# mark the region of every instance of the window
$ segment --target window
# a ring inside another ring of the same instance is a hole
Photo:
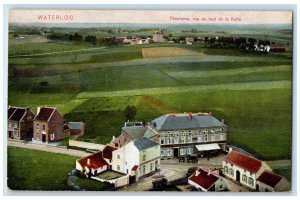
[[[185,139],[186,137],[185,136],[181,136],[181,140],[180,143],[185,143]]]
[[[168,156],[171,156],[172,154],[172,150],[170,149],[169,148],[166,152],[167,157]]]
[[[234,171],[231,167],[230,171],[230,175],[234,176]]]
[[[224,134],[222,132],[220,135],[220,140],[224,140]]]
[[[247,176],[244,174],[242,178],[242,181],[246,183],[247,183]]]
[[[208,141],[208,135],[206,133],[204,136],[204,141]]]
[[[167,144],[172,144],[172,137],[167,137]]]
[[[146,166],[144,164],[143,169],[143,174],[145,174],[146,170]]]
[[[43,125],[42,128],[42,130],[45,130],[45,125]]]
[[[36,125],[36,130],[39,130],[39,124]]]
[[[150,171],[154,170],[153,169],[153,163],[150,163]]]
[[[161,156],[165,156],[165,151],[163,150],[161,150]]]
[[[143,157],[143,161],[147,160],[146,159],[146,155],[144,153]]]
[[[17,123],[14,123],[14,128],[17,128]]]
[[[12,125],[10,121],[8,125],[10,128]]]
[[[202,142],[202,135],[198,135],[197,138],[197,142]]]
[[[211,141],[214,141],[215,139],[215,135],[213,133],[211,136]]]
[[[189,135],[188,138],[188,142],[190,143],[194,142],[192,140],[192,135]]]
[[[117,155],[117,159],[120,159],[120,155]]]
[[[161,137],[161,141],[160,139],[161,143],[160,141],[161,144],[165,144],[165,137]]]
[[[50,135],[50,140],[54,140],[55,138],[55,134],[53,133],[51,134]]]
[[[175,134],[174,139],[174,143],[177,144],[179,143],[179,139],[178,134]]]
[[[39,135],[37,132],[36,136],[36,140],[40,140]]]
[[[189,155],[193,153],[193,148],[191,147],[189,148],[187,148],[187,154],[189,154]]]
[[[253,178],[249,177],[248,182],[249,185],[253,186],[254,185],[253,180]]]
[[[120,170],[120,165],[117,165],[117,170]]]
[[[186,149],[180,149],[180,155],[185,155],[186,153]]]
[[[224,173],[227,174],[228,174],[228,167],[226,165],[224,168]]]

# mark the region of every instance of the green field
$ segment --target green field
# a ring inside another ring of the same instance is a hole
[[[7,167],[8,175],[8,179],[7,183],[8,187],[12,190],[32,190],[37,191],[41,190],[43,191],[72,190],[76,190],[68,182],[67,176],[69,172],[74,169],[76,157],[65,155],[34,150],[12,147],[8,147],[8,169]],[[89,191],[99,191],[112,190],[113,188],[107,184],[87,179],[75,177],[77,184],[83,189]]]
[[[7,169],[8,173],[7,178],[8,176],[7,186],[12,190],[36,190],[34,191],[43,190],[73,190],[73,188],[67,185],[67,174],[74,168],[76,157],[66,155],[51,153],[46,152],[12,147],[8,147],[8,165]]]
[[[82,121],[86,124],[84,140],[105,144],[119,134],[125,119],[123,112],[127,105],[135,105],[137,109],[136,121],[149,121],[164,114],[172,112],[211,112],[219,119],[225,119],[225,123],[229,126],[228,137],[228,143],[246,149],[260,158],[269,160],[280,159],[290,159],[291,152],[292,112],[292,64],[291,53],[277,54],[266,54],[248,53],[227,49],[212,49],[196,46],[164,43],[159,44],[117,46],[113,47],[93,46],[81,43],[71,43],[67,45],[60,41],[49,41],[41,36],[32,36],[25,41],[19,41],[15,38],[10,37],[9,62],[9,85],[8,104],[22,106],[29,106],[35,111],[37,106],[45,105],[58,107],[66,119],[72,121]],[[174,47],[183,48],[204,53],[199,55],[155,58],[142,58],[142,48],[161,47]],[[257,32],[256,38],[266,34],[273,40],[292,43],[290,35],[283,31],[273,32],[265,32]],[[256,32],[246,33],[240,30],[241,34],[253,34]],[[69,47],[59,47],[64,44]],[[22,54],[28,56],[18,56]]]

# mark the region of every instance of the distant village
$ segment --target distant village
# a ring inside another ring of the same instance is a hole
[[[290,184],[284,177],[272,172],[272,168],[264,161],[255,158],[246,152],[231,148],[227,146],[228,128],[224,120],[215,118],[212,113],[172,113],[166,114],[146,123],[140,122],[125,122],[118,137],[113,136],[111,141],[107,144],[96,144],[75,140],[84,134],[84,122],[67,122],[56,107],[38,107],[35,115],[29,108],[9,106],[8,111],[7,137],[9,141],[24,141],[44,145],[55,145],[64,140],[69,140],[69,145],[81,149],[89,149],[91,154],[75,161],[73,174],[79,177],[91,179],[95,181],[106,182],[117,188],[122,188],[141,183],[146,177],[152,177],[152,183],[154,191],[159,191],[171,184],[178,185],[186,185],[186,191],[200,191],[204,192],[221,191],[232,191],[233,186],[245,188],[249,191],[269,192],[290,191]],[[186,176],[174,181],[169,181],[167,177],[160,173],[163,169],[160,165],[164,162],[171,162],[181,165],[185,163],[194,163],[195,167],[189,168],[186,172]],[[223,155],[220,168],[213,168],[201,164],[205,159],[207,164],[215,157]],[[105,178],[107,174],[114,174],[110,179]]]
[[[171,34],[165,34],[163,30],[157,30],[151,35],[124,36],[127,32],[119,28],[118,30],[108,30],[108,34],[115,34],[115,36],[103,37],[99,37],[92,35],[83,36],[78,33],[70,34],[72,33],[65,33],[53,32],[49,30],[41,28],[43,29],[36,30],[36,33],[42,35],[46,35],[48,39],[55,40],[63,40],[79,42],[84,41],[96,45],[103,45],[107,46],[118,45],[140,45],[154,43],[162,43],[160,42],[188,45],[201,45],[208,48],[233,49],[241,51],[252,52],[260,52],[265,53],[272,52],[276,53],[281,52],[288,52],[288,47],[287,49],[288,44],[280,44],[273,41],[265,40],[258,39],[250,37],[249,38],[245,37],[227,35],[205,36],[197,36],[193,37],[189,36],[184,36],[176,37]],[[20,39],[24,39],[24,36],[22,35],[15,34],[14,37],[18,37]],[[194,32],[196,30],[191,30]]]

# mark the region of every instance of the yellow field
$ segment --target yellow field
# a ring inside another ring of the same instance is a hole
[[[196,56],[205,55],[202,53],[186,49],[179,48],[175,47],[155,47],[153,48],[143,48],[142,50],[142,54],[144,58],[162,57],[180,56]]]

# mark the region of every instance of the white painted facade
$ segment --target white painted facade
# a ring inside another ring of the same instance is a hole
[[[132,170],[133,166],[138,166],[138,167],[135,174],[137,179],[142,176],[146,175],[159,169],[160,167],[160,146],[158,143],[157,145],[143,150],[139,150],[134,144],[134,141],[132,141],[120,148],[112,152],[112,170],[127,174],[133,175]]]
[[[254,190],[256,189],[256,179],[262,174],[264,170],[267,170],[272,171],[272,170],[266,163],[262,161],[262,165],[259,170],[255,173],[251,173],[251,172],[244,169],[238,166],[232,164],[225,161],[223,161],[223,174],[227,177],[237,181],[237,175],[239,171],[240,173],[240,178],[239,182],[243,185]]]
[[[214,183],[215,187],[215,190],[213,191],[220,191],[224,190],[228,188],[226,182],[221,178]],[[200,191],[208,192],[208,191],[210,188],[208,190],[202,187],[196,183],[189,179],[188,181],[188,185],[189,184],[195,187],[196,188],[202,190]]]

